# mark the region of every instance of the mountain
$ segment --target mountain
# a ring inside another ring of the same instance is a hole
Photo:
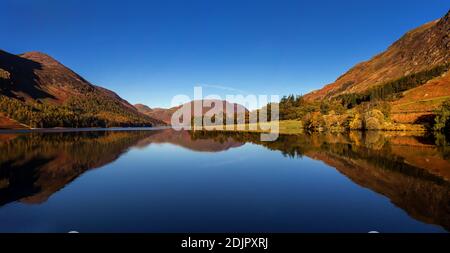
[[[38,52],[32,52],[16,55],[0,50],[0,111],[3,115],[0,119],[16,121],[31,127],[100,127],[123,126],[149,126],[163,124],[163,122],[153,119],[143,114],[139,113],[137,109],[112,91],[92,84],[79,75],[48,55]]]
[[[138,111],[151,117],[162,121],[168,124],[171,124],[171,120],[172,116],[177,110],[181,109],[184,105],[173,107],[168,109],[160,108],[156,108],[152,109],[146,105],[140,104],[136,104],[135,107]],[[241,112],[245,114],[249,113],[248,109],[242,105],[235,103],[231,103],[227,101],[221,100],[203,100],[204,106],[201,115],[194,115],[194,101],[191,101],[191,115],[197,117],[203,115],[209,111],[213,107],[217,104],[222,103],[222,106],[224,115],[227,115],[227,108],[234,108],[235,114]],[[211,107],[205,105],[205,102],[211,104]]]
[[[449,35],[450,29],[450,11],[446,16],[440,19],[426,24],[407,33],[400,39],[391,45],[387,50],[368,61],[357,64],[333,83],[327,85],[321,89],[305,95],[305,99],[316,100],[338,96],[339,94],[348,93],[363,92],[374,86],[382,84],[388,81],[394,80],[407,75],[425,70],[435,66],[447,63],[450,58],[450,39]]]
[[[358,64],[341,76],[334,82],[318,90],[305,95],[305,100],[310,101],[332,100],[334,98],[339,98],[357,95],[357,99],[364,100],[360,97],[375,93],[380,93],[386,96],[396,92],[398,96],[391,96],[389,101],[398,100],[392,103],[393,118],[401,121],[407,112],[410,116],[402,120],[410,123],[425,114],[430,113],[446,99],[450,96],[449,62],[450,56],[450,10],[443,18],[430,22],[408,32],[385,51],[369,60]]]

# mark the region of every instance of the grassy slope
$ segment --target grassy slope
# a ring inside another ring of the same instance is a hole
[[[207,130],[228,131],[249,132],[253,132],[260,133],[273,131],[277,127],[276,125],[278,122],[279,132],[281,134],[298,134],[303,133],[303,126],[301,121],[295,120],[283,120],[285,121],[271,122],[259,123],[245,124],[241,124],[229,126],[228,127],[223,125],[217,126],[207,126],[203,127]]]
[[[425,115],[429,115],[442,104],[445,100],[450,99],[450,71],[448,71],[442,76],[434,79],[423,85],[407,91],[403,93],[403,97],[396,101],[392,102],[392,113],[391,117],[395,122],[402,123],[413,123],[419,117]]]

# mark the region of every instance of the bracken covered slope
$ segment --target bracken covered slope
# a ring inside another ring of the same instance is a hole
[[[448,63],[450,58],[450,11],[443,18],[426,24],[407,33],[400,39],[393,44],[384,52],[367,61],[358,64],[336,80],[335,82],[325,86],[321,89],[305,95],[305,99],[312,101],[336,97],[343,94],[354,93],[362,93],[371,88],[402,77]]]

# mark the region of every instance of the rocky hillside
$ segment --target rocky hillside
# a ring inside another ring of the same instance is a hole
[[[156,108],[152,109],[145,105],[141,104],[135,104],[135,108],[141,112],[151,117],[162,121],[168,124],[171,124],[171,119],[173,114],[183,106],[172,107],[168,109],[160,108]],[[203,115],[207,112],[213,107],[217,104],[222,103],[222,106],[224,115],[227,115],[227,108],[234,108],[234,112],[237,113],[243,112],[246,115],[249,111],[245,107],[239,104],[229,102],[220,100],[203,100],[203,103],[207,102],[211,103],[212,107],[209,107],[204,104],[202,114],[200,115],[194,115],[194,111],[193,100],[191,103],[191,115],[197,117]]]
[[[393,44],[384,52],[367,61],[358,64],[336,80],[334,83],[327,85],[323,88],[305,95],[306,100],[317,100],[334,97],[347,93],[362,93],[373,87],[405,76],[432,68],[449,62],[450,56],[450,11],[443,18],[426,24],[407,33],[400,39]]]
[[[32,52],[19,55],[14,55],[0,50],[0,112],[6,117],[31,127],[100,127],[123,126],[149,126],[163,123],[139,112],[133,106],[113,92],[101,87],[92,84],[65,66],[48,55],[38,52]]]

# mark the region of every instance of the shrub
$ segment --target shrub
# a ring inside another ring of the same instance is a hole
[[[5,70],[0,68],[0,79],[10,79],[10,74],[9,72]]]
[[[374,109],[366,113],[366,118],[373,118],[377,119],[380,123],[384,123],[385,116],[384,115],[380,110]]]
[[[323,116],[320,112],[314,112],[306,115],[304,119],[305,128],[312,131],[322,131],[326,129],[326,123]]]
[[[382,125],[378,119],[374,117],[370,117],[365,120],[365,128],[368,130],[377,130],[381,129]]]
[[[358,113],[357,113],[353,116],[354,117],[350,119],[349,124],[349,129],[354,130],[360,130],[364,129],[364,124],[362,116]]]

